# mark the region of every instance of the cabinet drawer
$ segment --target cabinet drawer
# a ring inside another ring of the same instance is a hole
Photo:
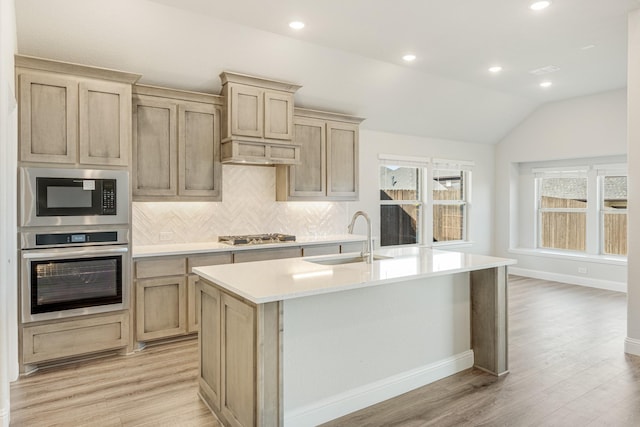
[[[153,259],[136,261],[136,278],[139,279],[143,278],[160,277],[176,275],[184,275],[186,271],[186,258],[155,258]]]
[[[129,327],[129,317],[127,312],[118,314],[64,322],[23,328],[23,363],[27,364],[66,357],[120,348],[128,345]]]
[[[188,256],[188,274],[191,274],[194,267],[198,267],[202,266],[213,265],[227,264],[232,263],[233,260],[231,252],[221,252],[223,253],[210,254],[194,256]]]
[[[233,258],[235,263],[269,260],[287,258],[299,257],[302,255],[302,251],[300,247],[293,247],[289,248],[266,249],[262,250],[250,250],[238,252],[235,252]]]
[[[364,250],[366,243],[364,242],[352,242],[348,243],[343,243],[341,246],[341,253],[360,252]]]
[[[340,244],[332,244],[330,245],[316,245],[303,247],[303,256],[314,256],[336,254],[340,253]]]

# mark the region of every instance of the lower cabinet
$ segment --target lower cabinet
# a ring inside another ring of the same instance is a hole
[[[29,364],[121,348],[127,347],[129,339],[129,312],[120,312],[116,314],[102,315],[92,317],[33,326],[23,326],[22,331],[23,353],[22,359],[24,364]]]
[[[280,306],[278,302],[258,305],[254,305],[221,290],[207,280],[202,280],[198,287],[201,301],[200,314],[201,319],[199,339],[200,364],[199,381],[200,394],[224,424],[236,427],[274,425],[281,425],[279,421],[281,416],[276,409],[280,398],[279,375],[277,370],[265,369],[280,357],[279,314]],[[258,326],[264,335],[258,334]],[[262,391],[259,395],[256,390]]]
[[[171,276],[138,280],[136,287],[136,320],[137,340],[142,341],[150,340],[172,336],[183,335],[187,333],[187,285],[185,276]]]
[[[180,336],[199,332],[200,326],[199,314],[201,311],[197,288],[200,277],[192,272],[194,267],[288,258],[304,256],[335,254],[342,252],[362,251],[362,242],[351,242],[343,245],[336,243],[331,244],[254,249],[232,250],[221,252],[193,254],[186,256],[161,256],[137,259],[134,263],[135,285],[135,341],[141,342]]]
[[[191,272],[194,267],[208,265],[227,264],[232,262],[232,256],[231,251],[211,254],[195,255],[186,257],[165,256],[140,259],[135,262],[136,316],[136,340],[141,342],[179,336],[198,332],[198,303],[195,288],[199,277]]]

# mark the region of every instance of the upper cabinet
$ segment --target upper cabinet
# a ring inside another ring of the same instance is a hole
[[[133,200],[204,200],[221,201],[220,125],[222,102],[219,96],[140,85],[135,85],[133,100]]]
[[[129,165],[131,141],[131,86],[141,75],[18,55],[15,58],[19,105],[19,131],[20,161],[27,162],[73,164],[125,167]]]
[[[222,93],[225,104],[224,116],[222,126],[222,163],[294,164],[298,162],[300,157],[300,147],[293,142],[293,127],[294,93],[301,87],[297,85],[229,72],[224,72],[220,75],[223,86]]]
[[[358,199],[358,157],[359,125],[364,119],[333,113],[296,108],[294,118],[294,141],[302,146],[300,164],[288,166],[278,166],[276,173],[276,198],[280,201],[313,200],[330,200],[345,201]]]

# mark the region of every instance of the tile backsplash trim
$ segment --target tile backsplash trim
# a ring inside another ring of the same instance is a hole
[[[223,202],[133,202],[133,245],[146,245],[216,241],[219,235],[227,235],[265,233],[286,233],[301,236],[344,234],[349,220],[346,202],[275,202],[275,167],[223,165]]]

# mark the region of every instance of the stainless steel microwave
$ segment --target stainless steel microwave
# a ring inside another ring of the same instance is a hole
[[[129,180],[127,171],[113,170],[69,169],[25,167],[20,169],[21,188],[20,193],[20,224],[25,227],[32,226],[81,225],[112,224],[129,224]]]

